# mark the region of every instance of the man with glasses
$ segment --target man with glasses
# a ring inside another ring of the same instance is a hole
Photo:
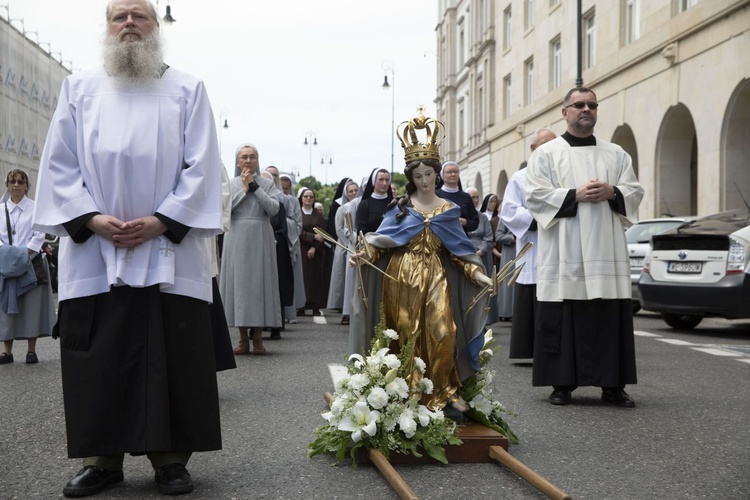
[[[637,383],[632,313],[629,261],[624,233],[625,226],[635,222],[643,191],[635,175],[630,157],[621,147],[594,136],[598,105],[595,92],[580,86],[569,91],[563,101],[562,114],[568,129],[563,135],[540,146],[531,154],[526,178],[525,193],[528,209],[538,224],[537,281],[537,307],[534,346],[533,386],[554,386],[548,402],[558,406],[571,403],[571,392],[579,386],[602,387],[602,400],[621,407],[634,407],[634,402],[624,390],[625,385]]]

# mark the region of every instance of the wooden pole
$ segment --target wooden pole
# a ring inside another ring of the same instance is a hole
[[[418,500],[418,497],[401,476],[395,470],[390,463],[380,451],[376,449],[368,449],[368,458],[378,469],[391,486],[399,495],[401,499],[410,500]],[[324,398],[329,405],[333,398],[331,392],[324,392]]]
[[[408,500],[418,500],[418,497],[402,477],[398,474],[390,463],[379,450],[370,448],[368,451],[368,455],[371,462],[379,469],[381,473],[391,486],[397,493],[401,499]]]
[[[572,500],[571,496],[561,490],[524,464],[524,463],[514,457],[500,446],[490,446],[490,457],[506,467],[528,482],[533,486],[553,500]]]

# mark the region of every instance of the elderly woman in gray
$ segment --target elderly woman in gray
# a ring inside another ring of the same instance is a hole
[[[220,289],[229,327],[239,327],[240,338],[238,346],[234,350],[235,355],[249,353],[248,329],[252,329],[254,354],[266,353],[261,337],[263,327],[280,328],[282,324],[277,269],[276,244],[270,218],[279,211],[279,202],[275,194],[274,182],[260,176],[258,149],[251,144],[245,143],[237,148],[235,160],[240,174],[230,181],[232,196],[231,230],[224,237],[220,278]]]

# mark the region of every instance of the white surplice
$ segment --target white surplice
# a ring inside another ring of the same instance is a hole
[[[500,213],[500,217],[505,226],[516,236],[516,254],[520,253],[521,249],[528,243],[533,244],[532,249],[517,261],[516,268],[522,265],[524,266],[516,281],[521,284],[536,284],[537,235],[537,231],[528,231],[534,219],[526,207],[526,203],[524,189],[527,169],[522,169],[512,175],[504,193]]]
[[[76,73],[65,78],[50,127],[41,161],[34,216],[34,229],[61,236],[60,251],[59,300],[104,293],[113,285],[128,285],[134,287],[160,286],[161,291],[211,301],[211,282],[210,237],[222,231],[221,167],[213,114],[203,82],[190,75],[170,68],[149,88],[119,88],[102,68]],[[115,248],[113,242],[95,234],[83,243],[73,243],[62,224],[93,211],[126,221],[159,213],[191,228],[186,237],[177,245],[162,235],[131,249]]]
[[[636,221],[638,208],[644,192],[635,175],[630,156],[618,145],[597,139],[595,146],[571,147],[564,138],[559,137],[537,148],[530,157],[527,169],[525,191],[528,210],[538,223],[537,282],[537,297],[539,301],[555,302],[564,300],[615,299],[631,299],[631,284],[629,260],[624,232],[627,225]],[[577,203],[577,215],[573,217],[556,217],[569,191],[595,179],[606,182],[618,188],[625,204],[625,217],[615,212],[607,201],[596,203]]]

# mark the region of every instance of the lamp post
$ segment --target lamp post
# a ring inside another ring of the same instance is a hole
[[[228,109],[221,109],[219,116],[219,145],[220,159],[222,156],[222,130],[229,128],[227,119],[228,113]],[[221,123],[223,118],[223,124]],[[240,174],[235,174],[238,175]]]
[[[167,1],[166,12],[166,13],[162,18],[162,20],[167,24],[171,24],[177,21],[176,20],[172,15],[171,10],[170,4],[169,6],[169,1]],[[159,1],[157,0],[156,3],[157,13],[159,9]]]
[[[321,161],[321,165],[325,165],[325,184],[328,184],[328,165],[332,165],[332,158],[331,153],[327,152],[322,156]]]
[[[318,146],[317,139],[315,136],[315,131],[309,130],[306,135],[304,141],[303,145],[304,145],[309,147],[309,176],[312,177],[312,150],[313,146]]]
[[[394,151],[395,129],[395,68],[393,62],[389,60],[387,60],[382,63],[382,67],[385,72],[384,80],[382,87],[384,90],[391,89],[392,99],[392,117],[390,134],[391,138],[391,179],[393,178],[394,168]],[[391,80],[389,84],[388,75],[389,71],[391,76]]]

